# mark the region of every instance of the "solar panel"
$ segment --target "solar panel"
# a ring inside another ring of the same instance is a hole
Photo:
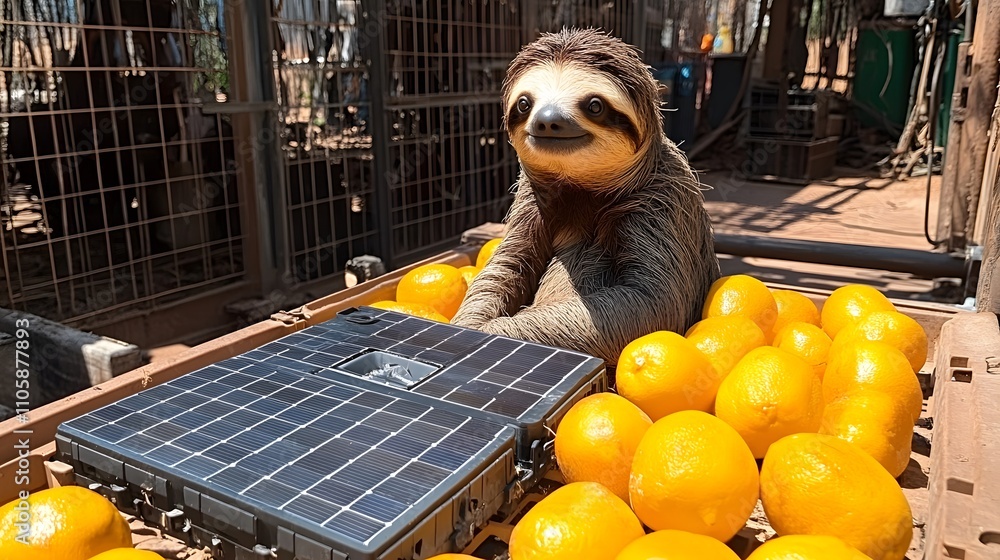
[[[281,372],[248,374],[237,371],[209,380],[218,370],[200,370],[62,424],[58,439],[61,452],[78,465],[84,483],[113,479],[126,485],[137,483],[125,476],[125,465],[137,465],[143,477],[166,480],[160,502],[185,504],[195,523],[208,527],[229,526],[231,521],[204,518],[213,515],[206,504],[223,504],[227,519],[244,513],[255,521],[248,528],[250,540],[259,541],[255,520],[271,520],[275,527],[295,526],[294,535],[310,536],[322,550],[324,542],[347,543],[337,549],[353,558],[377,558],[417,525],[420,519],[471,481],[483,478],[484,463],[504,472],[491,497],[495,502],[514,472],[513,431],[504,425],[422,406],[414,407],[393,397],[327,380],[319,393],[301,389],[312,382],[303,376],[287,384],[275,382]],[[303,405],[328,405],[325,411]]]
[[[460,548],[455,539],[471,532],[509,501],[512,486],[532,482],[518,473],[541,475],[551,461],[550,429],[577,399],[606,387],[602,361],[592,357],[381,310],[362,308],[345,311],[335,318],[125,398],[60,425],[57,437],[59,458],[74,465],[78,482],[111,496],[120,507],[226,557],[271,557],[307,560],[411,558]]]

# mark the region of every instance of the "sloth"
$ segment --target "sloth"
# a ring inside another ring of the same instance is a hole
[[[603,359],[613,369],[624,347],[637,338],[661,329],[682,333],[698,319],[710,286],[720,275],[710,222],[698,181],[680,150],[663,133],[658,85],[636,49],[621,40],[594,29],[565,30],[545,34],[523,48],[510,64],[502,87],[503,127],[517,154],[521,168],[511,208],[505,219],[505,236],[493,256],[472,283],[452,323],[502,336],[583,352]]]

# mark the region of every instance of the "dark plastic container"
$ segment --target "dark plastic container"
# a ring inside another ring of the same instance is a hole
[[[836,163],[838,138],[834,137],[817,140],[790,140],[775,138],[746,137],[747,161],[744,171],[749,178],[772,180],[783,182],[802,184],[827,177],[831,174]]]

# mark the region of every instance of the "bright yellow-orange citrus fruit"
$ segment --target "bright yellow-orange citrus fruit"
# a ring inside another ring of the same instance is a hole
[[[94,556],[89,560],[165,560],[162,556],[152,551],[142,550],[131,548],[116,548]]]
[[[755,458],[763,458],[769,446],[782,437],[799,432],[815,432],[819,428],[823,410],[822,381],[810,365],[800,358],[777,348],[766,346],[753,350],[742,359],[720,386],[715,405],[715,414],[738,432],[744,438]]]
[[[499,246],[503,238],[496,238],[486,242],[481,248],[478,254],[475,266],[481,270],[489,261]]]
[[[112,549],[132,546],[131,532],[127,523],[112,503],[98,493],[79,486],[62,486],[32,493],[28,499],[30,531],[26,545],[18,541],[19,519],[23,519],[24,502],[16,499],[0,508],[0,548],[4,553],[4,558],[23,560],[87,560],[100,553]]]
[[[766,344],[765,336],[756,323],[746,317],[733,315],[708,318],[698,322],[689,329],[685,336],[691,342],[705,355],[715,368],[720,380],[726,376],[743,356],[751,350]]]
[[[555,454],[559,468],[566,482],[588,481],[601,483],[624,501],[628,501],[628,485],[632,459],[640,440],[652,423],[649,417],[640,409],[622,396],[612,393],[599,393],[587,397],[576,403],[558,424],[555,440]]]
[[[474,279],[478,274],[482,270],[474,266],[463,266],[458,269],[462,276],[470,287]]]
[[[788,535],[769,540],[754,551],[746,560],[872,560],[867,556],[837,537],[823,535]]]
[[[832,342],[829,337],[822,329],[815,325],[803,322],[794,322],[786,325],[781,329],[777,331],[772,342],[773,346],[797,356],[806,361],[818,375],[823,376],[827,364]]]
[[[417,303],[431,306],[439,313],[449,320],[455,315],[465,296],[468,286],[462,275],[456,267],[446,264],[430,264],[417,267],[405,274],[397,284],[396,301],[402,303]]]
[[[447,318],[442,315],[429,305],[416,303],[402,303],[390,301],[381,301],[370,304],[370,307],[397,312],[445,323],[449,322]]]
[[[913,527],[910,507],[897,481],[874,459],[855,445],[830,435],[802,433],[786,437],[773,444],[763,462],[760,478],[762,503],[768,519],[778,535],[827,535],[837,537],[875,560],[901,560],[907,552],[912,536]]]
[[[894,347],[901,351],[907,358],[913,370],[917,373],[924,366],[928,352],[928,341],[926,333],[918,322],[905,314],[895,311],[876,311],[868,314],[857,322],[841,331],[834,342],[831,353],[835,352],[844,345],[859,339],[882,342]]]
[[[831,339],[835,339],[840,330],[856,322],[869,313],[876,311],[895,311],[895,307],[884,294],[871,286],[856,284],[852,284],[836,288],[824,302],[821,311],[821,321],[824,331],[829,335]]]
[[[771,292],[764,283],[757,279],[747,275],[732,275],[722,277],[714,282],[710,288],[703,310],[702,318],[735,315],[743,316],[751,319],[759,326],[766,337],[770,336],[778,315],[777,305]]]
[[[661,530],[646,535],[634,541],[624,548],[615,560],[740,560],[734,551],[719,540],[703,535],[677,530]]]
[[[738,433],[720,419],[702,411],[681,411],[658,420],[646,433],[639,445],[633,461],[629,487],[631,504],[639,519],[647,526],[656,531],[670,529],[686,531],[708,536],[724,542],[733,537],[745,524],[757,503],[759,487],[757,466],[752,453]]]
[[[517,522],[510,535],[509,552],[511,560],[576,560],[584,558],[591,560],[613,560],[624,547],[644,534],[644,529],[627,504],[602,485],[594,482],[576,482],[560,487],[537,503]]]
[[[821,318],[819,310],[814,302],[806,296],[793,290],[771,289],[771,293],[775,300],[777,307],[777,318],[772,331],[777,332],[790,323],[797,322],[804,322],[817,326],[821,326]]]
[[[856,445],[875,459],[894,477],[900,476],[909,464],[913,431],[913,422],[909,412],[901,400],[877,391],[861,390],[841,397],[825,405],[823,421],[818,433],[832,435]]]
[[[710,410],[721,378],[707,357],[695,347],[693,343],[676,333],[667,331],[658,331],[634,340],[624,348],[617,365],[616,376],[616,386],[619,394],[638,406],[654,421],[679,410]]]
[[[910,415],[911,424],[917,420],[921,414],[923,397],[919,382],[906,357],[897,349],[882,342],[862,341],[858,340],[845,345],[831,356],[823,381],[823,395],[826,403],[861,390],[874,390],[890,396],[902,403]]]

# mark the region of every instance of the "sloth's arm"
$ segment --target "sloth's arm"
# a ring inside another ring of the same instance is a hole
[[[690,312],[691,301],[695,301],[704,279],[694,272],[699,269],[701,242],[696,232],[678,232],[692,237],[681,240],[665,220],[650,220],[648,214],[640,212],[624,219],[616,234],[624,241],[617,257],[618,282],[614,285],[558,303],[529,307],[510,317],[501,317],[484,324],[481,329],[490,333],[579,351],[600,357],[611,365],[616,364],[622,349],[631,341],[650,332],[664,328],[683,331]]]
[[[540,278],[552,254],[552,248],[531,189],[522,187],[518,191],[507,220],[507,231],[501,244],[488,263],[476,277],[458,311],[452,320],[452,324],[472,328],[479,328],[489,320],[512,315],[531,301],[537,289]]]

